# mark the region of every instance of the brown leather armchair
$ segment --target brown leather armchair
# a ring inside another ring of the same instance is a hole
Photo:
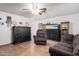
[[[45,30],[40,29],[36,31],[38,32],[37,33],[35,37],[34,35],[34,43],[37,45],[46,45],[47,40],[46,35],[46,34]]]

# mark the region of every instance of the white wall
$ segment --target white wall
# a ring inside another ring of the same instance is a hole
[[[49,23],[47,22],[54,23],[59,23],[63,21],[69,21],[70,23],[69,33],[75,34],[79,33],[79,13],[77,14],[68,15],[64,16],[54,17],[48,19],[44,19],[40,20],[40,19],[36,21],[36,19],[34,23],[33,22],[32,31],[32,35],[36,35],[36,32],[38,28],[38,23]]]
[[[45,23],[49,22],[54,23],[59,23],[63,21],[70,21],[70,27],[69,32],[75,34],[79,33],[79,25],[78,27],[79,23],[79,13],[77,14],[68,15],[64,16],[54,17],[47,19],[41,19],[41,21],[39,17],[38,16],[39,20],[34,19],[36,20],[32,19],[30,19],[20,16],[16,15],[3,12],[0,11],[0,17],[1,17],[3,22],[5,23],[3,26],[0,25],[0,45],[8,44],[11,43],[11,39],[12,41],[11,36],[11,28],[8,28],[6,23],[5,22],[6,22],[7,18],[5,17],[10,16],[11,16],[13,21],[14,19],[17,23],[17,26],[25,26],[25,22],[29,22],[29,24],[31,27],[31,32],[32,34],[31,33],[32,37],[33,40],[33,35],[36,35],[36,32],[38,28],[38,23]],[[23,22],[23,25],[20,25],[19,23],[20,21]],[[1,20],[0,20],[0,21],[1,21]]]
[[[0,45],[8,44],[11,43],[12,38],[11,37],[11,28],[8,28],[6,23],[7,17],[7,16],[11,16],[13,21],[14,19],[17,23],[16,27],[17,26],[25,26],[25,22],[30,22],[29,19],[24,17],[12,14],[7,13],[0,11],[0,18],[2,18],[2,20],[0,20],[1,21],[5,22],[4,23],[3,27],[1,24],[0,27]],[[21,25],[19,23],[20,21],[24,23]],[[30,24],[29,23],[29,25],[30,25]]]

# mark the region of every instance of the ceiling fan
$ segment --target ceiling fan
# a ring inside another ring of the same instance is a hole
[[[42,11],[38,14],[42,15],[43,12],[44,14],[47,10],[47,8],[41,8],[38,10]]]
[[[42,8],[37,6],[39,5],[36,4],[32,4],[31,7],[31,9],[29,8],[30,9],[24,8],[21,10],[28,11],[32,11],[33,14],[37,14],[42,15],[42,14],[47,12],[47,8]]]

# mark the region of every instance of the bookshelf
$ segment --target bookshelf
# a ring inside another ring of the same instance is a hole
[[[60,24],[61,36],[61,41],[64,37],[64,35],[69,33],[69,23],[71,22],[68,21],[66,22],[61,22]]]

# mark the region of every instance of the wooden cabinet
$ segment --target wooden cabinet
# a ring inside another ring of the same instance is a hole
[[[15,26],[13,27],[12,28],[12,36],[13,38],[12,43],[16,44],[17,43],[23,42],[31,40],[31,28],[29,27],[23,27],[19,26]]]
[[[60,41],[61,39],[60,33],[60,29],[46,29],[47,31],[47,36],[49,40]]]
[[[64,35],[69,33],[69,23],[71,22],[61,22],[60,26],[61,32],[61,41],[64,37]]]

